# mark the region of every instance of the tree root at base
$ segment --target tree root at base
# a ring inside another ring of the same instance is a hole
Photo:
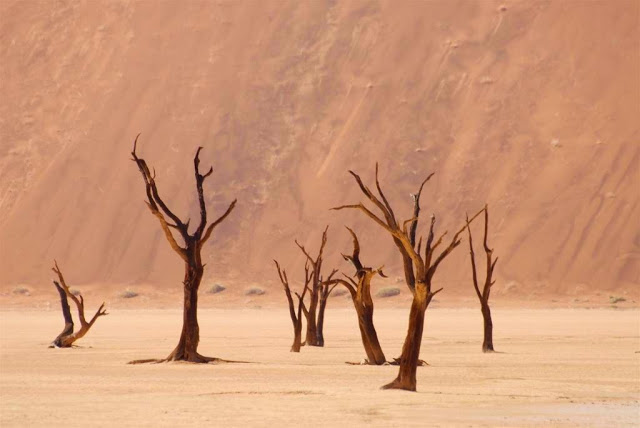
[[[178,359],[170,357],[162,359],[143,359],[130,361],[126,364],[134,365],[143,364],[156,364],[172,362],[180,362],[198,364],[216,364],[239,363],[241,364],[246,363],[251,363],[246,361],[227,360],[219,358],[213,357],[208,357],[197,354],[196,358],[190,359]]]
[[[372,363],[367,359],[363,359],[362,361],[358,362],[348,362],[350,361],[345,362],[345,364],[350,365],[390,365],[399,366],[400,364],[400,359],[398,358],[394,358],[393,361],[387,361],[382,364],[378,364]],[[426,361],[422,360],[418,360],[418,367],[425,366],[429,366],[429,365]]]

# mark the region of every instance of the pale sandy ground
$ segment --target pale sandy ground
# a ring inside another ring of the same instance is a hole
[[[125,363],[131,359],[166,356],[174,346],[180,328],[179,310],[115,310],[109,317],[101,319],[77,349],[47,349],[47,345],[61,327],[61,315],[56,312],[2,310],[1,315],[0,356],[0,423],[3,427],[18,426],[359,426],[637,426],[640,420],[640,319],[638,310],[530,309],[504,309],[495,311],[496,348],[504,352],[488,355],[480,353],[480,312],[472,309],[429,309],[422,355],[432,366],[419,369],[418,393],[378,390],[395,376],[397,367],[346,366],[344,362],[363,358],[353,312],[346,309],[328,310],[325,349],[304,348],[301,354],[288,353],[292,331],[286,311],[273,309],[201,310],[201,353],[229,359],[246,360],[251,364],[204,365],[174,364],[132,366]],[[375,313],[382,344],[389,358],[398,355],[405,332],[406,310],[384,309]]]

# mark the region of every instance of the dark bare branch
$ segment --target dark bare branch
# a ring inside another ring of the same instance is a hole
[[[375,180],[377,189],[379,194],[387,211],[383,210],[384,211],[387,222],[391,227],[397,227],[397,222],[393,210],[385,196],[382,190],[379,182],[378,173],[378,164],[376,161],[375,170]]]
[[[470,257],[471,261],[472,269],[473,284],[478,298],[482,300],[482,294],[479,288],[477,277],[475,258],[471,233],[468,214],[467,214],[466,218],[467,222],[468,238],[470,250]]]
[[[417,193],[412,195],[414,202],[413,219],[415,219],[411,224],[409,234],[410,241],[413,247],[415,245],[416,233],[418,222],[420,210],[420,197],[424,186],[430,179],[435,173],[430,173],[427,177],[421,184]]]
[[[371,218],[378,224],[394,236],[396,236],[401,232],[392,229],[383,221],[361,203],[353,205],[344,205],[332,208],[332,210],[353,209],[358,209],[362,210],[365,214]]]
[[[209,225],[203,237],[201,238],[200,243],[201,246],[209,239],[213,230],[232,212],[236,205],[238,199],[234,199],[225,212],[215,221]]]
[[[360,247],[358,239],[356,233],[349,227],[345,226],[351,235],[352,236],[353,246],[354,247],[352,256],[343,255],[344,258],[352,263],[356,269],[356,272],[362,270],[363,266],[361,262],[359,257],[360,253]]]

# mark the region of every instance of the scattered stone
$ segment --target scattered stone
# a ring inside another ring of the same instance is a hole
[[[552,147],[557,148],[562,147],[560,143],[559,139],[555,138],[553,139],[552,139],[550,143]]]
[[[79,296],[81,295],[81,291],[76,289],[70,289],[71,294],[75,296]]]
[[[119,297],[126,299],[134,298],[140,295],[136,292],[128,289],[120,293]]]
[[[384,298],[396,296],[400,294],[400,289],[395,287],[387,287],[379,290],[376,294],[377,297],[381,297]]]
[[[217,294],[227,289],[226,288],[226,287],[218,283],[216,283],[209,287],[206,292],[208,294]]]
[[[247,296],[254,295],[264,295],[266,291],[259,287],[250,287],[245,291],[245,295],[249,295]]]
[[[608,192],[605,194],[605,198],[612,199],[610,198],[615,198],[616,196],[617,195],[613,192]]]
[[[336,297],[343,296],[347,294],[347,290],[343,288],[336,288],[331,294],[332,297]]]
[[[14,288],[13,293],[13,294],[26,296],[30,296],[30,290],[27,288],[22,286],[18,286]]]

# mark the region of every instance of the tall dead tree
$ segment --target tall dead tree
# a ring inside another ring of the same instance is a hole
[[[292,320],[294,331],[294,340],[290,352],[299,352],[302,345],[301,335],[302,331],[302,314],[308,312],[304,304],[304,299],[306,294],[309,289],[309,284],[311,280],[311,275],[309,271],[309,265],[305,263],[305,280],[302,295],[295,293],[298,300],[297,311],[296,311],[295,306],[286,272],[286,270],[280,268],[279,263],[275,260],[274,260],[280,280],[283,286],[288,302],[291,320]]]
[[[372,278],[377,274],[386,278],[381,267],[375,270],[370,267],[365,267],[360,260],[360,246],[357,236],[353,230],[347,227],[353,239],[353,251],[352,255],[348,255],[342,254],[343,258],[351,263],[354,267],[356,271],[354,275],[357,281],[344,274],[346,280],[341,278],[332,280],[332,282],[344,285],[350,293],[354,307],[356,311],[362,341],[367,357],[364,363],[374,365],[381,365],[385,363],[386,359],[380,344],[373,321],[374,306],[370,286]]]
[[[131,363],[174,361],[185,361],[199,363],[215,362],[221,360],[200,355],[197,351],[199,340],[199,327],[197,317],[198,289],[203,276],[204,268],[201,257],[201,249],[210,237],[214,229],[229,215],[236,205],[237,200],[233,201],[222,215],[213,222],[207,223],[207,211],[203,191],[203,183],[213,172],[212,166],[204,175],[199,172],[199,154],[203,147],[197,149],[194,159],[195,182],[200,211],[200,221],[193,233],[189,233],[190,220],[183,222],[165,203],[160,196],[155,179],[155,171],[151,172],[144,159],[137,157],[136,150],[138,135],[134,142],[132,156],[139,169],[145,183],[147,201],[145,201],[152,214],[158,219],[165,236],[172,248],[185,263],[185,273],[183,282],[184,296],[183,324],[180,338],[177,346],[166,359],[156,360],[138,360]],[[176,230],[183,242],[183,246],[179,245],[171,229]]]
[[[492,260],[493,254],[493,250],[488,247],[487,239],[488,231],[488,206],[485,204],[484,213],[484,232],[483,245],[486,256],[486,274],[483,286],[481,291],[479,287],[472,237],[468,217],[467,218],[467,223],[468,237],[470,249],[470,255],[474,288],[481,304],[481,311],[483,316],[484,334],[482,348],[482,352],[494,352],[493,341],[493,326],[489,301],[491,286],[496,282],[492,280],[493,273],[498,259]]]
[[[77,296],[72,293],[66,283],[62,273],[55,260],[53,270],[57,275],[59,281],[53,281],[54,284],[60,296],[63,315],[65,321],[65,325],[63,330],[52,343],[49,347],[71,347],[74,342],[86,335],[86,334],[100,316],[107,315],[103,302],[92,318],[87,322],[84,312],[84,300],[81,294]],[[76,305],[78,312],[78,319],[81,326],[79,330],[74,333],[74,324],[69,305],[67,299],[71,299]]]
[[[413,197],[414,206],[412,216],[407,220],[399,222],[380,185],[378,177],[378,168],[377,163],[375,178],[378,197],[363,183],[359,175],[352,171],[348,172],[353,176],[362,192],[383,216],[384,221],[362,203],[340,206],[332,209],[355,209],[360,210],[391,235],[403,259],[405,278],[413,296],[409,317],[408,332],[403,346],[399,364],[399,373],[395,380],[381,388],[386,389],[399,389],[416,391],[416,375],[423,332],[425,312],[433,297],[443,289],[433,290],[432,285],[434,275],[441,263],[460,243],[459,235],[463,232],[466,226],[457,231],[449,243],[439,254],[435,251],[442,245],[447,231],[435,239],[435,215],[432,215],[423,253],[422,252],[422,237],[416,244],[416,234],[420,210],[419,200],[424,185],[434,174],[429,175],[422,183],[417,193]],[[478,215],[480,211],[471,220]]]
[[[327,240],[328,225],[323,232],[321,243],[317,256],[313,258],[304,247],[296,240],[295,242],[307,259],[311,269],[311,282],[309,287],[309,291],[310,300],[308,308],[304,311],[307,321],[307,326],[305,344],[309,346],[324,346],[323,326],[324,322],[324,315],[328,298],[335,285],[330,284],[329,282],[337,271],[335,269],[325,281],[322,275],[323,253]]]

